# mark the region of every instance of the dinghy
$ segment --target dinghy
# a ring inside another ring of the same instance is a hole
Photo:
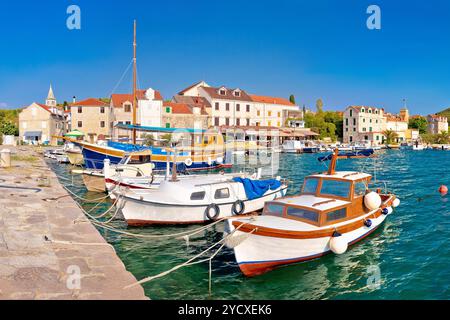
[[[309,175],[305,180],[300,195],[287,197],[272,201],[266,202],[262,215],[227,220],[226,234],[232,234],[228,241],[229,246],[233,248],[237,263],[245,276],[255,276],[271,270],[279,266],[315,259],[331,252],[338,254],[344,253],[349,246],[361,240],[379,228],[387,217],[400,202],[395,195],[380,190],[370,191],[368,185],[371,179],[371,175],[359,172],[336,172],[335,167],[338,156],[338,150],[336,150],[327,173]]]

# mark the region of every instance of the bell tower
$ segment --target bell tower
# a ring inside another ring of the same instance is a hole
[[[400,109],[400,114],[399,114],[402,121],[408,122],[409,120],[409,112],[407,108],[406,101],[406,99],[403,99],[404,105],[402,109]]]
[[[57,106],[57,102],[54,95],[51,83],[50,86],[48,94],[46,101],[46,106],[51,107],[55,107]]]

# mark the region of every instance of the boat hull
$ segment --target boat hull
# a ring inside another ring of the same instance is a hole
[[[93,173],[83,173],[82,176],[83,181],[88,191],[95,192],[102,192],[102,193],[106,191],[105,182],[105,180],[103,174],[97,173],[91,172]]]
[[[66,152],[70,163],[73,165],[75,165],[79,166],[83,165],[84,161],[83,156],[81,152],[72,152],[68,151]]]
[[[300,239],[285,237],[281,238],[270,236],[251,234],[239,230],[235,230],[233,236],[240,237],[238,236],[247,237],[244,241],[234,248],[235,256],[240,269],[244,275],[250,277],[262,274],[281,266],[312,260],[332,252],[329,246],[330,236],[326,236],[315,238],[304,238]],[[368,236],[381,226],[387,216],[381,213],[376,219],[371,218],[372,224],[371,228],[364,226],[342,234],[350,245],[354,244]],[[233,230],[230,220],[228,230]]]
[[[121,209],[123,215],[129,226],[141,226],[159,224],[197,224],[210,222],[204,213],[208,205],[182,205],[164,204],[152,202],[151,203],[124,196],[119,202],[118,205]],[[287,186],[283,186],[276,190],[270,190],[263,196],[259,198],[251,200],[244,200],[245,209],[242,214],[246,214],[261,210],[263,208],[266,201],[270,201],[276,198],[284,196],[287,190]],[[232,216],[232,207],[234,202],[217,203],[220,213],[217,219]]]

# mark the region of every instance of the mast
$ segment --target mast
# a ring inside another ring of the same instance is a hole
[[[333,175],[335,174],[336,164],[338,156],[339,151],[337,147],[334,151],[331,161],[329,166],[328,175]]]
[[[137,83],[137,67],[136,48],[137,44],[136,43],[136,20],[134,20],[134,31],[133,52],[133,100],[132,121],[133,126],[132,135],[132,143],[136,145],[136,128],[135,130],[136,123],[136,119],[137,97],[136,91]]]

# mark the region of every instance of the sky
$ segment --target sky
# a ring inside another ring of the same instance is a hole
[[[254,94],[284,97],[294,94],[298,105],[305,105],[313,109],[318,98],[323,99],[325,109],[342,110],[349,105],[367,105],[383,107],[390,112],[398,112],[405,98],[411,114],[429,114],[450,107],[450,1],[442,0],[415,1],[349,0],[287,1],[283,0],[233,1],[130,0],[124,1],[90,0],[58,0],[30,1],[0,1],[0,108],[19,108],[34,102],[44,102],[51,82],[58,102],[71,101],[73,95],[79,100],[90,97],[107,97],[112,93],[132,92],[131,71],[120,81],[132,58],[132,42],[133,20],[138,22],[138,75],[140,88],[151,87],[160,91],[167,100],[179,91],[201,79],[214,86],[238,87]],[[366,25],[368,5],[377,4],[381,10],[381,30],[369,30]],[[77,4],[81,11],[81,30],[69,30],[66,25],[68,5]]]

